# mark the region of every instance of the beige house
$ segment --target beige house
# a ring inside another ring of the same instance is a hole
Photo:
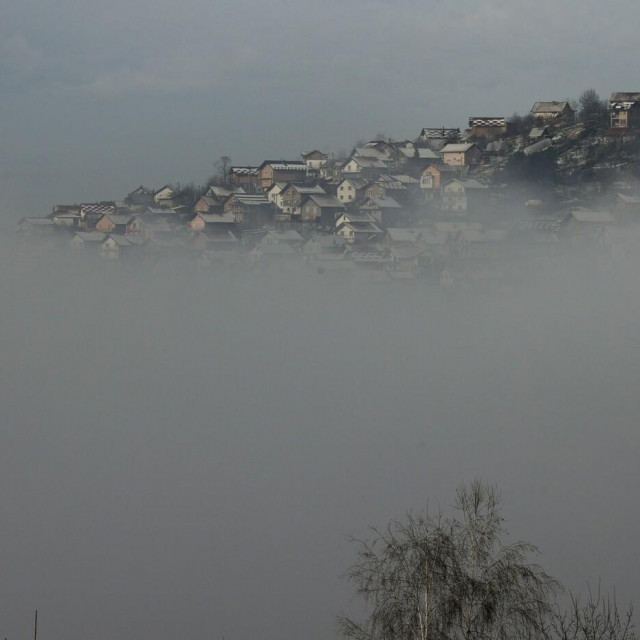
[[[532,117],[536,120],[546,123],[552,123],[573,120],[575,113],[568,102],[553,101],[549,102],[535,102],[530,112]]]
[[[468,209],[480,204],[484,201],[488,188],[484,185],[473,179],[462,179],[454,178],[447,181],[442,188],[442,196],[441,209],[452,212],[466,213]]]
[[[360,178],[350,177],[341,181],[338,185],[336,193],[338,200],[345,205],[359,198],[364,194],[364,190],[368,183],[366,180]]]
[[[452,144],[448,144],[442,148],[441,152],[442,158],[444,163],[453,166],[462,166],[479,164],[482,157],[482,150],[474,143],[456,143]]]

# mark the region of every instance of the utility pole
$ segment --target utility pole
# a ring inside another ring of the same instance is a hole
[[[38,613],[36,609],[35,614],[34,633],[34,640],[37,640],[37,633],[38,617]]]

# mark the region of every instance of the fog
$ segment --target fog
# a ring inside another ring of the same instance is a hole
[[[198,272],[175,265],[156,270],[131,268],[123,264],[97,266],[18,248],[8,239],[0,252],[1,429],[0,438],[0,635],[12,640],[32,635],[33,611],[39,610],[39,637],[51,640],[178,637],[231,639],[335,638],[335,614],[355,607],[350,589],[339,577],[356,557],[347,535],[366,536],[369,525],[381,526],[410,509],[448,510],[457,484],[480,477],[501,487],[510,538],[532,541],[541,549],[540,564],[570,588],[583,590],[587,580],[616,586],[620,601],[640,601],[635,533],[638,528],[638,339],[639,285],[636,277],[601,278],[572,267],[552,278],[535,278],[524,288],[495,291],[446,292],[433,285],[380,285],[300,274],[280,278]]]

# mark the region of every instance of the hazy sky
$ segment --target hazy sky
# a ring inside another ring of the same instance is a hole
[[[301,151],[316,147],[335,152],[350,148],[356,139],[382,132],[397,138],[415,138],[422,126],[464,126],[469,115],[504,115],[527,112],[535,100],[574,98],[588,86],[606,95],[613,90],[636,90],[627,60],[640,15],[640,4],[631,0],[540,1],[533,3],[516,0],[388,1],[362,0],[311,2],[290,1],[150,0],[22,0],[0,1],[0,160],[1,218],[13,221],[18,214],[46,214],[54,203],[120,198],[141,183],[157,188],[168,181],[203,182],[212,172],[212,162],[225,153],[237,163],[257,163],[268,157],[296,158]]]
[[[501,486],[510,536],[540,545],[539,563],[570,587],[584,592],[586,580],[616,586],[620,602],[640,601],[640,558],[637,545],[639,472],[638,385],[640,293],[636,269],[613,283],[595,277],[588,261],[515,290],[448,293],[422,282],[400,287],[312,276],[247,277],[196,272],[171,263],[154,272],[117,265],[92,265],[1,246],[0,272],[0,637],[15,640],[31,636],[33,609],[39,609],[41,640],[148,640],[160,638],[247,640],[330,640],[335,637],[334,616],[343,609],[353,612],[350,588],[338,579],[355,557],[347,535],[367,536],[369,525],[381,526],[410,509],[449,509],[457,484],[480,477]]]

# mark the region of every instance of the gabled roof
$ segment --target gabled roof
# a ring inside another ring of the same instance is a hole
[[[229,169],[228,174],[239,176],[257,176],[259,168],[250,166],[233,166]]]
[[[18,224],[27,223],[34,226],[52,226],[55,224],[53,220],[48,218],[30,217],[23,217]]]
[[[116,225],[125,225],[129,223],[133,219],[134,215],[124,215],[112,213],[106,213],[101,216],[100,220],[106,218],[112,221]]]
[[[611,94],[610,103],[631,103],[640,101],[640,92],[615,92]]]
[[[150,189],[142,185],[140,185],[140,186],[128,194],[129,195],[135,195],[139,194],[146,195],[152,195],[153,191]]]
[[[360,207],[366,206],[368,202],[372,203],[377,207],[381,209],[401,209],[402,207],[397,201],[392,198],[388,197],[383,198],[367,197]]]
[[[314,186],[293,183],[289,183],[286,187],[282,189],[281,193],[285,193],[287,190],[292,189],[299,193],[301,195],[324,194],[327,192],[319,185],[312,185]]]
[[[89,203],[87,204],[82,204],[80,210],[82,215],[103,215],[107,213],[115,213],[116,208],[114,203]]]
[[[339,186],[344,183],[348,182],[357,190],[365,188],[369,183],[369,181],[360,178],[354,177],[346,177],[337,185]]]
[[[427,148],[410,148],[402,147],[397,149],[401,154],[410,159],[416,158],[424,160],[435,159],[439,159],[440,155],[436,152],[431,149]]]
[[[241,188],[231,188],[222,186],[214,185],[210,185],[205,193],[204,197],[208,197],[218,199],[223,199],[234,193],[245,193]]]
[[[162,193],[165,192],[169,194],[168,198],[169,198],[178,193],[177,190],[170,185],[167,184],[162,187],[156,191],[154,192],[154,196],[157,196]]]
[[[365,212],[347,212],[342,214],[336,222],[338,224],[348,223],[371,222],[375,222],[374,218],[369,214]]]
[[[321,208],[337,208],[344,209],[344,205],[334,196],[324,194],[314,195],[309,196],[308,201],[312,201]]]
[[[482,184],[474,179],[466,179],[452,178],[447,180],[443,187],[445,187],[453,183],[458,183],[462,185],[466,189],[488,189],[487,185]]]
[[[354,234],[363,234],[382,233],[382,230],[373,222],[365,221],[367,222],[345,222],[340,225],[340,229],[347,228],[354,232]]]
[[[364,158],[373,158],[381,160],[387,159],[389,156],[388,150],[382,151],[373,146],[371,147],[366,146],[364,147],[356,147],[351,155]]]
[[[195,216],[200,218],[207,224],[232,224],[237,222],[235,217],[233,213],[229,212],[219,214],[211,213],[207,214],[203,213],[200,213]]]
[[[381,160],[376,158],[356,156],[352,156],[352,157],[346,160],[343,165],[344,166],[348,165],[352,161],[362,168],[380,168],[387,169],[387,164]]]
[[[552,102],[535,102],[531,110],[531,113],[540,113],[559,114],[563,112],[567,107],[570,111],[571,108],[568,102],[550,101]]]
[[[451,165],[441,162],[432,162],[423,170],[422,174],[426,173],[428,169],[432,168],[436,169],[439,173],[461,173],[464,167],[460,166]]]
[[[232,199],[245,206],[254,206],[267,205],[271,203],[268,198],[262,195],[258,194],[233,194],[226,200]]]
[[[258,171],[260,171],[267,166],[271,166],[274,170],[279,171],[306,171],[307,167],[306,163],[299,161],[273,160],[266,160],[258,167]]]
[[[138,243],[131,242],[128,238],[124,236],[114,235],[107,235],[107,237],[103,240],[102,244],[103,244],[110,240],[114,242],[120,248],[124,247],[128,247]]]
[[[328,154],[326,154],[316,149],[313,150],[305,153],[301,153],[301,157],[303,158],[307,158],[313,155],[319,155],[325,158],[328,158]]]
[[[442,154],[451,153],[465,153],[469,151],[472,147],[480,148],[474,143],[449,143],[442,148],[441,151]]]
[[[405,185],[412,185],[419,184],[419,180],[413,177],[408,175],[401,174],[397,175],[390,176],[395,180]]]

